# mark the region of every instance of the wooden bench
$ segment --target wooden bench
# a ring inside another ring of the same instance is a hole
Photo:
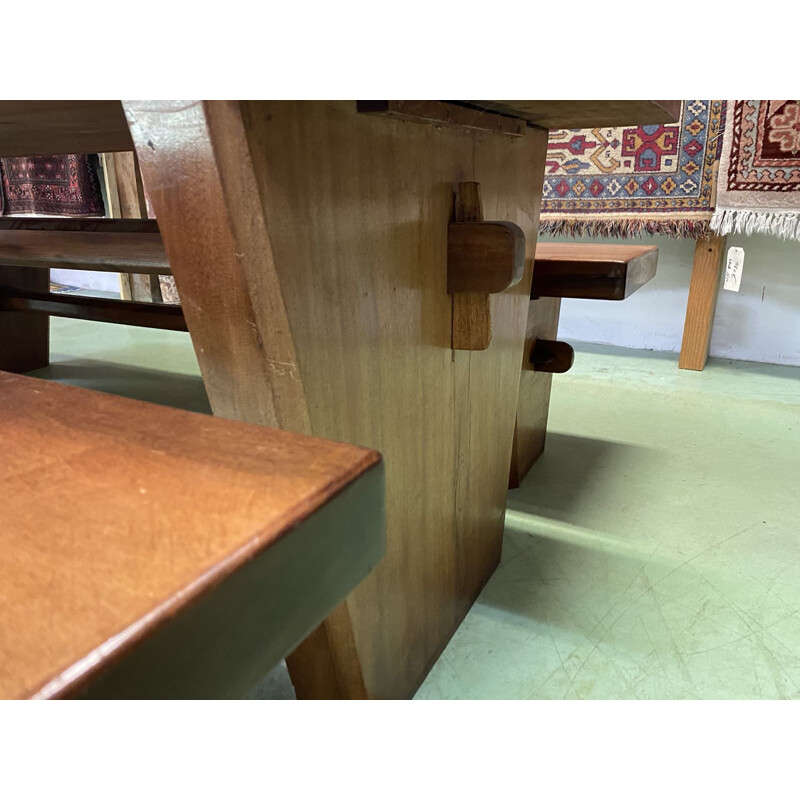
[[[640,288],[655,276],[659,250],[656,246],[566,243],[537,243],[531,293],[531,298],[546,297],[612,300],[624,300]]]
[[[561,301],[563,297],[623,301],[656,275],[658,248],[654,246],[558,242],[554,243],[538,243],[536,247],[524,358],[520,384],[508,487],[516,489],[544,449],[552,374],[565,372],[572,366],[574,353],[570,345],[556,340]]]
[[[380,560],[384,551],[383,469],[379,454],[372,450],[178,410],[17,375],[0,372],[0,488],[0,698],[115,697],[208,698],[242,696],[321,621]]]
[[[76,218],[0,218],[0,369],[22,372],[45,366],[49,359],[49,316],[62,316],[103,322],[186,331],[186,324],[180,306],[50,293],[49,288],[49,268],[160,275],[171,272],[156,220]]]

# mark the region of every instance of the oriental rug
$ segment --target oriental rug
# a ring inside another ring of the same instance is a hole
[[[551,131],[548,144],[540,228],[541,232],[551,234],[607,236],[626,238],[646,233],[685,237],[708,236],[715,201],[716,183],[725,113],[725,101],[689,100],[683,102],[679,122],[668,124]]]
[[[714,231],[721,235],[731,232],[744,233],[769,233],[784,238],[800,240],[800,100],[745,100],[729,101],[720,171],[717,206],[711,225]]]
[[[99,216],[104,216],[104,206],[97,171],[89,156],[85,155],[55,155],[57,156],[5,158],[0,159],[0,182],[2,186],[2,215]]]

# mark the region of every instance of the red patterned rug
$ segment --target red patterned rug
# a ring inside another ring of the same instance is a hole
[[[100,216],[105,214],[97,170],[88,155],[58,155],[45,157],[0,158],[0,178],[2,182],[2,215]]]
[[[714,206],[722,127],[725,116],[725,101],[687,100],[682,103],[680,118],[676,123],[609,128],[550,131],[539,229],[546,234],[628,237],[644,234],[664,234],[677,237],[707,237]]]
[[[728,101],[728,110],[720,168],[716,209],[710,226],[718,233],[769,233],[785,238],[800,240],[800,100],[745,101]]]

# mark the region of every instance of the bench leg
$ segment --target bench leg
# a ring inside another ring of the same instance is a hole
[[[552,373],[532,371],[527,364],[537,339],[557,339],[561,299],[545,297],[530,301],[524,355],[519,389],[517,410],[509,478],[509,488],[518,488],[525,476],[544,450],[552,377]]]
[[[24,312],[8,311],[0,313],[0,370],[19,373],[30,371],[49,365],[49,316]],[[42,292],[49,292],[49,269],[8,267],[0,266],[0,289],[27,290]]]
[[[679,364],[680,369],[702,370],[707,361],[714,316],[722,271],[722,257],[725,250],[725,237],[714,236],[708,239],[698,239],[696,243]]]

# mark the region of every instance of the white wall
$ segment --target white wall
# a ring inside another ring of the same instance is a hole
[[[735,359],[770,363],[800,365],[800,243],[762,235],[730,235],[726,247],[739,246],[746,250],[740,293],[721,290],[715,317],[710,350],[711,355]],[[676,352],[680,349],[695,242],[659,236],[645,237],[630,241],[659,246],[659,258],[656,278],[622,302],[565,299],[562,303],[559,337],[565,340],[609,344],[632,348]],[[621,243],[617,240],[584,238],[574,241]],[[541,241],[572,241],[543,236]]]
[[[50,276],[52,281],[63,284],[80,288],[120,293],[120,282],[118,273],[56,269],[50,269]]]

